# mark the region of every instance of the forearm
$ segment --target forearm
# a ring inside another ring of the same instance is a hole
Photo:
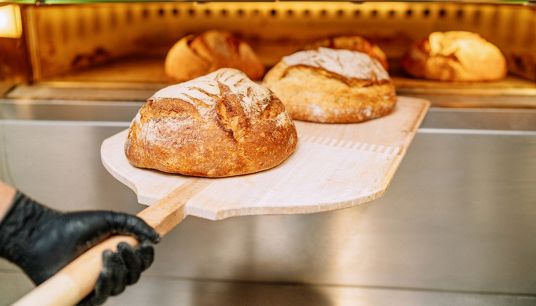
[[[13,201],[13,199],[16,193],[16,190],[12,187],[1,181],[0,182],[0,222],[4,217],[11,206]]]

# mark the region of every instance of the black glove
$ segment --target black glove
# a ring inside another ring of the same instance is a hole
[[[111,295],[116,295],[122,292],[126,286],[137,282],[141,273],[152,264],[154,253],[151,243],[157,243],[160,237],[154,230],[138,217],[127,214],[108,211],[95,211],[64,213],[48,208],[17,192],[14,198],[12,206],[0,224],[0,256],[7,259],[20,267],[32,280],[37,285],[43,282],[82,253],[112,235],[117,234],[132,235],[140,241],[140,246],[136,249],[125,243],[119,244],[117,252],[103,251],[103,267],[94,291],[80,303],[84,305],[100,305]]]

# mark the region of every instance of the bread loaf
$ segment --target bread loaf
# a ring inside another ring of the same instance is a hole
[[[316,122],[335,123],[347,123],[360,122],[389,114],[394,108],[396,101],[395,88],[388,74],[379,62],[364,53],[354,51],[319,48],[319,49],[298,52],[284,58],[268,72],[264,79],[264,84],[269,88],[280,98],[293,119]]]
[[[165,62],[165,72],[171,78],[177,81],[187,81],[225,67],[234,68],[241,70],[250,78],[255,79],[261,79],[264,73],[264,66],[257,57],[249,45],[239,39],[231,33],[224,31],[220,31],[210,30],[197,35],[189,35],[179,40],[168,52]]]
[[[365,53],[379,61],[386,70],[388,69],[388,65],[387,58],[385,54],[381,48],[377,45],[360,36],[354,35],[350,36],[340,36],[323,39],[317,41],[306,47],[306,49],[316,49],[320,47],[335,49],[343,49]]]
[[[294,152],[297,142],[297,133],[294,125],[281,102],[270,90],[249,80],[245,74],[235,69],[225,68],[190,81],[167,87],[154,94],[140,110],[132,122],[129,131],[125,147],[125,153],[130,163],[137,167],[155,169],[166,172],[205,177],[222,177],[252,173],[275,167],[286,159]]]
[[[421,78],[444,81],[484,81],[497,80],[505,77],[507,70],[506,60],[501,52],[498,48],[475,33],[459,31],[452,31],[450,32],[436,32],[432,33],[425,39],[413,45],[409,52],[402,61],[402,65],[407,72],[413,76]]]

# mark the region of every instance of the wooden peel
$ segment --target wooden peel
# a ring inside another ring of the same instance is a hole
[[[122,242],[126,242],[133,246],[138,245],[138,241],[132,237],[126,236],[114,236],[97,245],[77,258],[57,273],[14,304],[18,306],[33,306],[37,305],[48,306],[71,306],[76,304],[92,291],[102,268],[102,252],[107,249],[116,250],[117,245]],[[189,199],[207,185],[210,181],[201,179],[194,179],[178,188],[157,203],[143,210],[137,215],[144,220],[163,237],[182,221],[186,216],[184,208]]]
[[[124,154],[124,144],[128,132],[123,131],[105,140],[101,148],[101,157],[104,166],[114,177],[135,191],[140,203],[153,205],[137,214],[164,236],[188,215],[214,220],[235,216],[267,214],[289,214],[318,212],[344,208],[371,201],[381,196],[387,188],[429,106],[428,100],[399,97],[395,111],[388,116],[360,124],[322,124],[295,122],[299,136],[299,144],[296,152],[280,166],[270,170],[250,175],[220,179],[204,179],[173,175],[136,168],[130,165]],[[82,255],[16,303],[15,305],[74,305],[92,291],[102,267],[102,252],[106,249],[115,250],[118,243],[124,241],[136,246],[136,240],[130,237],[118,236],[107,240]]]

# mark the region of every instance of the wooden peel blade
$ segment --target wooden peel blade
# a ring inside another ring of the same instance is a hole
[[[75,305],[92,292],[102,269],[102,252],[108,249],[116,251],[118,243],[125,242],[133,246],[138,245],[138,241],[133,237],[120,235],[112,237],[95,246],[81,255],[50,278],[12,305],[19,306],[32,306],[36,305],[51,306],[70,306]],[[138,216],[145,221],[163,237],[174,228],[186,217],[185,208],[189,199],[211,183],[208,179],[194,179],[180,186],[157,203],[141,211]]]

